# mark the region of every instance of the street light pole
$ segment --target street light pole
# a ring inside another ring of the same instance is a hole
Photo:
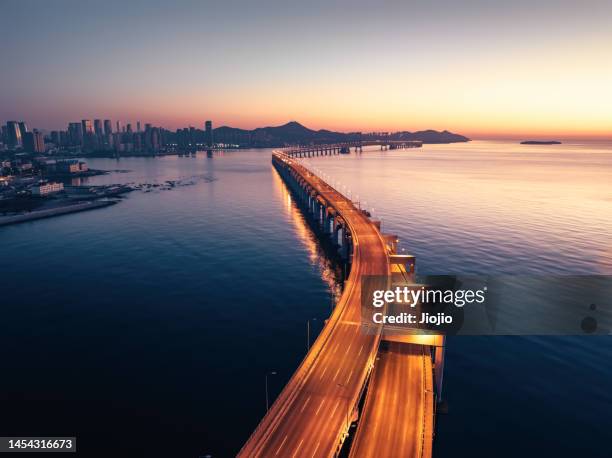
[[[266,412],[268,412],[269,408],[269,401],[268,382],[268,376],[271,375],[275,375],[277,374],[276,371],[270,371],[272,372],[267,372],[265,375],[265,385],[266,405]]]

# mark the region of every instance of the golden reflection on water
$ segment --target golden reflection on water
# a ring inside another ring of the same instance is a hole
[[[302,212],[299,208],[291,195],[289,190],[276,170],[272,167],[272,172],[275,196],[283,203],[282,207],[292,226],[297,238],[307,250],[310,263],[318,269],[324,282],[327,284],[333,299],[335,305],[341,296],[342,288],[340,280],[341,272],[335,268],[331,261],[327,258],[318,243],[315,234],[309,226]]]

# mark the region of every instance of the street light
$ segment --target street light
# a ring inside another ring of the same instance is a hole
[[[268,383],[268,376],[273,375],[277,375],[277,372],[275,371],[270,371],[272,372],[267,372],[265,375],[265,385],[266,405],[266,412],[268,412],[269,408],[269,402]]]

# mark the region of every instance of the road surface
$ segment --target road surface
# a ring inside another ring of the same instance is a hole
[[[371,221],[346,198],[295,161],[285,158],[286,164],[300,174],[347,223],[353,238],[353,264],[341,298],[325,326],[302,363],[240,452],[239,457],[329,457],[334,455],[343,435],[347,431],[351,416],[374,361],[378,347],[379,336],[362,333],[360,329],[360,279],[362,275],[389,276],[389,266],[385,244],[378,231]]]
[[[433,424],[433,393],[432,364],[428,346],[393,342],[382,344],[369,385],[362,416],[351,449],[350,458],[372,458],[391,457],[414,458],[430,458],[432,454]]]

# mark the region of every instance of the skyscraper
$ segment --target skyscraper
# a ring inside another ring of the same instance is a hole
[[[28,128],[26,122],[24,121],[20,121],[19,124],[19,129],[21,134],[22,140],[24,136],[28,131]]]
[[[107,135],[112,134],[112,125],[111,120],[106,119],[105,121],[104,119],[104,133]]]
[[[84,137],[83,132],[83,127],[82,123],[76,122],[72,122],[74,123],[69,123],[68,132],[68,137],[69,135],[71,145],[75,146],[79,146],[83,144]]]
[[[126,132],[128,133],[132,133],[132,127],[131,123],[128,123],[126,126]]]
[[[82,124],[83,134],[85,135],[94,133],[93,126],[91,120],[81,120]]]
[[[103,134],[102,121],[99,119],[95,119],[94,122],[94,131],[97,136],[101,136]]]
[[[23,138],[23,144],[24,150],[28,152],[41,153],[45,152],[44,138],[42,133],[35,130],[34,132],[26,132]]]
[[[212,125],[212,121],[209,120],[205,122],[205,131],[206,145],[210,148],[212,148],[213,144],[213,136]]]
[[[22,138],[20,129],[18,123],[15,121],[7,121],[7,144],[9,148],[18,148],[22,146]]]
[[[137,132],[140,133],[141,131],[141,122],[139,121],[137,121]]]
[[[121,133],[121,123],[120,121],[116,121],[116,131],[117,133]]]

